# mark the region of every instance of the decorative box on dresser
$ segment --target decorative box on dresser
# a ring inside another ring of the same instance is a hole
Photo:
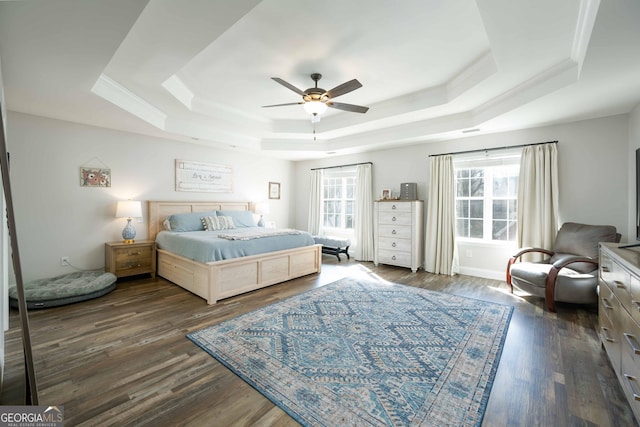
[[[111,242],[105,243],[105,266],[106,271],[115,274],[118,278],[149,273],[153,279],[156,275],[156,247],[154,241],[147,241],[143,240],[132,243],[116,242]]]
[[[374,202],[374,262],[376,266],[380,263],[411,268],[414,273],[422,266],[423,258],[423,201],[417,200],[385,200]]]
[[[636,248],[619,248],[620,244],[610,243],[600,243],[599,317],[599,331],[600,339],[637,420],[640,420],[640,251]]]

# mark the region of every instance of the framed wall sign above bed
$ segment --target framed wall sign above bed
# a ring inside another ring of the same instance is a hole
[[[175,191],[210,192],[225,192],[229,193],[233,192],[233,171],[231,166],[175,159]]]

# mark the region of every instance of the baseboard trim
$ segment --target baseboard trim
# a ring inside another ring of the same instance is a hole
[[[488,270],[484,269],[465,267],[460,267],[460,274],[489,279],[497,280],[501,281],[505,281],[505,272],[503,271]]]

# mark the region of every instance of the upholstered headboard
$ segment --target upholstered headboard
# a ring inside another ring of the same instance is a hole
[[[155,240],[156,234],[164,229],[163,223],[170,215],[178,213],[186,213],[201,212],[217,210],[231,210],[248,211],[252,210],[252,203],[248,202],[211,202],[171,201],[148,201],[148,240]]]

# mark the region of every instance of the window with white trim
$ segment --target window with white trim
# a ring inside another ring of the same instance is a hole
[[[328,233],[353,232],[354,227],[356,203],[355,199],[356,195],[356,174],[355,170],[342,170],[338,171],[325,172],[323,179],[322,221],[321,226],[323,232]]]
[[[491,157],[454,159],[454,164],[456,179],[456,236],[459,238],[489,241],[516,241],[517,227],[517,190],[519,171],[520,152],[495,155]]]

